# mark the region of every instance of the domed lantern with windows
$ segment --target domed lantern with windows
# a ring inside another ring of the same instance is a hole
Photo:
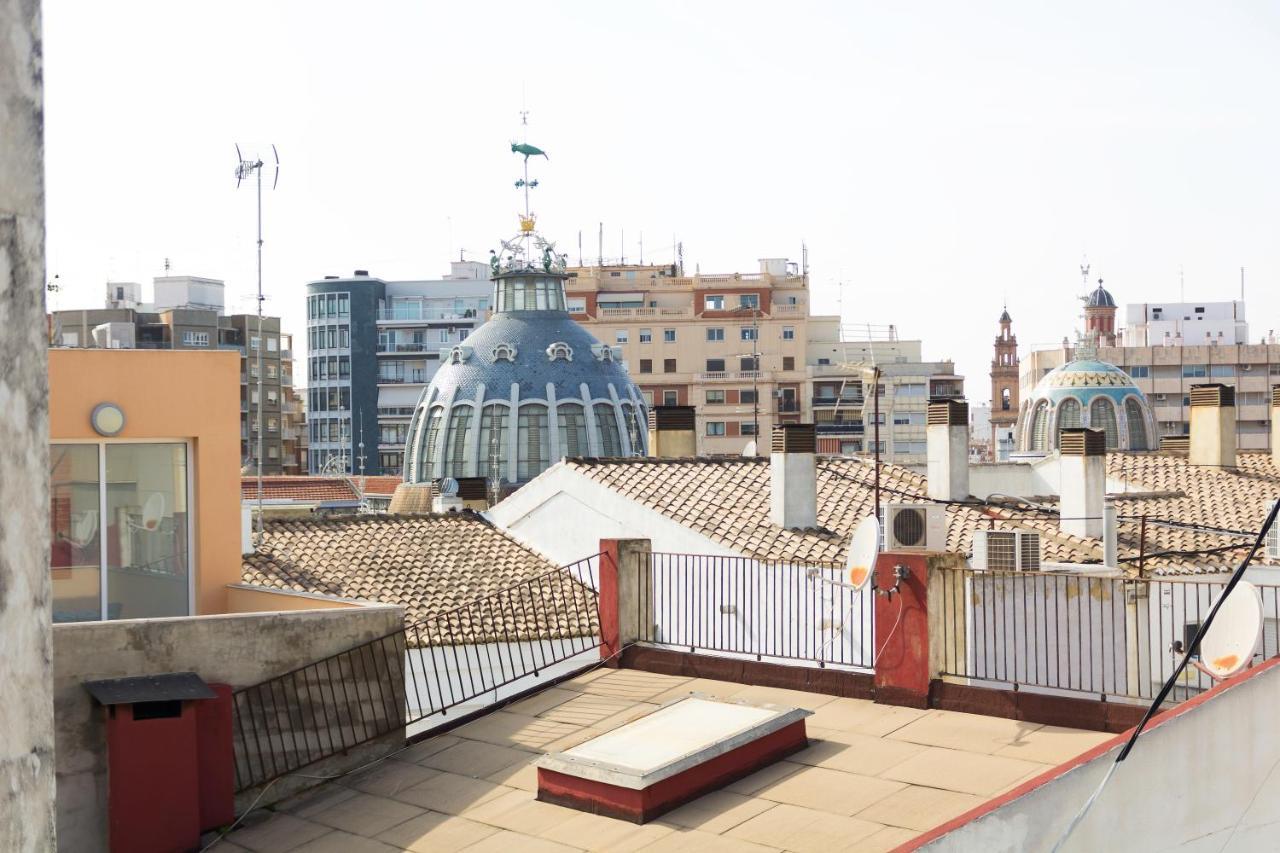
[[[532,213],[521,218],[521,232],[490,258],[494,281],[493,315],[460,345],[441,353],[441,365],[415,409],[407,435],[404,474],[406,483],[428,482],[442,478],[485,477],[508,488],[528,481],[563,457],[644,456],[647,451],[647,410],[643,397],[624,366],[620,350],[600,343],[569,316],[565,294],[566,259],[534,231]]]
[[[1114,365],[1091,359],[1078,359],[1052,370],[1039,382],[1030,398],[1023,405],[1015,431],[1019,452],[1046,453],[1059,449],[1059,437],[1063,429],[1085,427],[1103,430],[1107,450],[1154,450],[1157,443],[1156,425],[1149,402],[1125,372]]]

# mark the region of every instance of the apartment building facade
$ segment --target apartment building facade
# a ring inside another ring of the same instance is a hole
[[[1189,435],[1190,425],[1190,395],[1192,385],[1216,381],[1236,387],[1236,444],[1241,451],[1270,449],[1270,386],[1280,381],[1280,346],[1273,332],[1250,344],[1243,301],[1224,302],[1148,303],[1126,305],[1126,321],[1113,345],[1097,346],[1097,359],[1124,369],[1151,403],[1160,435]],[[1022,361],[1019,383],[1024,399],[1046,373],[1072,359],[1077,349],[1064,340],[1060,345],[1033,348]]]
[[[807,357],[812,411],[818,437],[818,453],[834,455],[870,454],[876,451],[877,429],[881,459],[903,465],[923,465],[927,461],[926,432],[928,401],[939,398],[963,398],[964,378],[956,374],[953,361],[924,361],[921,340],[900,340],[895,326],[867,329],[865,340],[855,340],[856,330],[842,330],[837,317],[811,318]]]
[[[413,409],[440,364],[440,352],[459,343],[488,316],[492,291],[487,264],[460,261],[452,263],[450,274],[439,280],[387,281],[359,269],[350,277],[329,276],[307,284],[307,335],[308,351],[306,416],[308,436],[307,469],[310,473],[345,473],[371,475],[399,475],[402,471],[405,439]]]
[[[805,346],[810,322],[808,276],[785,259],[763,259],[758,274],[682,275],[676,266],[618,265],[570,268],[566,289],[570,314],[604,344],[621,347],[627,368],[649,405],[692,405],[696,409],[698,455],[739,454],[758,434],[767,436],[776,423],[799,422],[810,417]]]
[[[119,284],[108,285],[108,304],[132,304],[140,306],[56,311],[50,317],[50,346],[72,348],[206,350],[221,349],[238,351],[240,358],[240,433],[242,469],[256,472],[258,465],[259,410],[261,409],[263,474],[300,473],[285,444],[285,414],[282,402],[293,393],[293,357],[291,335],[282,332],[280,318],[245,314],[223,315],[216,300],[222,295],[215,279],[197,279],[201,294],[213,300],[208,307],[171,307],[156,311],[139,310],[153,306],[117,297]],[[262,384],[259,394],[259,352],[261,348]],[[193,277],[182,277],[184,283]]]

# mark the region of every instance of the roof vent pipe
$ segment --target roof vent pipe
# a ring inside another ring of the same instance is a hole
[[[963,500],[969,498],[969,417],[968,404],[962,400],[947,398],[934,398],[928,403],[926,432],[927,448],[927,492],[930,499],[948,501]]]
[[[1190,395],[1190,462],[1194,465],[1234,468],[1236,464],[1236,425],[1235,388],[1220,383],[1192,384]]]
[[[792,424],[777,425],[773,428],[770,461],[770,485],[771,519],[774,524],[786,528],[811,528],[817,526],[816,511],[816,430],[814,424]]]

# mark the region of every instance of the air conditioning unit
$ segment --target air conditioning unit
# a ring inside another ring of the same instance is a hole
[[[945,505],[937,504],[919,504],[885,503],[882,508],[882,551],[941,552],[945,550],[947,533]]]
[[[1041,566],[1040,536],[1039,532],[1016,530],[975,530],[970,564],[974,570],[1000,572],[1023,571],[1039,571]]]
[[[1268,558],[1273,559],[1280,560],[1280,517],[1268,530],[1265,541],[1265,552]],[[1268,511],[1275,505],[1274,501]]]

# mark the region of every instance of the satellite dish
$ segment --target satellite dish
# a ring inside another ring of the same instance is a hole
[[[456,496],[459,491],[459,485],[456,479],[450,477],[446,477],[441,480],[439,484],[439,494],[443,496]]]
[[[1263,614],[1262,600],[1257,588],[1248,582],[1241,580],[1220,608],[1212,624],[1200,643],[1201,667],[1215,679],[1224,679],[1236,674],[1251,663],[1261,634]]]
[[[871,579],[879,552],[880,528],[877,518],[872,515],[864,518],[855,529],[845,560],[845,583],[858,590],[865,588]]]
[[[753,440],[748,442],[742,451],[742,456],[748,458],[753,458],[757,456],[757,442]]]

